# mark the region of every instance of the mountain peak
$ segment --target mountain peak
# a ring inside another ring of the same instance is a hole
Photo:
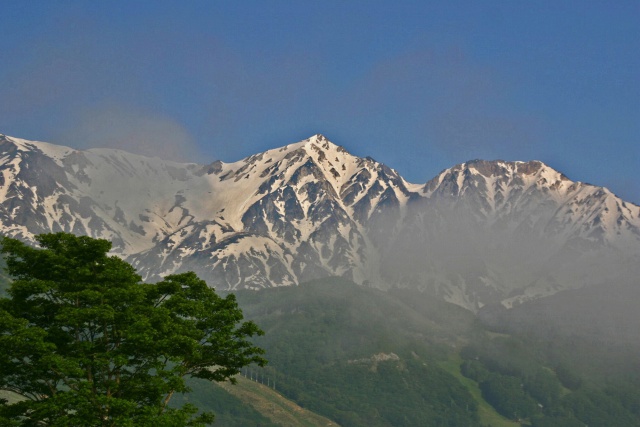
[[[304,147],[309,148],[316,150],[319,148],[326,151],[334,151],[340,153],[349,154],[347,150],[343,147],[336,144],[332,142],[322,134],[318,133],[305,140],[301,142]]]
[[[0,134],[0,144],[11,144],[18,152],[29,152],[36,151],[42,153],[55,160],[58,160],[65,157],[75,150],[72,148],[65,146],[53,144],[45,142],[28,140],[3,134]]]
[[[193,270],[217,287],[233,289],[289,285],[329,275],[341,275],[362,284],[365,280],[381,286],[408,281],[426,289],[446,289],[446,299],[466,306],[499,300],[522,288],[538,296],[553,291],[562,278],[561,261],[552,274],[538,277],[538,264],[528,262],[532,257],[561,256],[567,243],[586,242],[596,248],[611,246],[621,253],[637,254],[640,240],[640,208],[620,201],[605,189],[572,181],[540,161],[521,162],[473,160],[448,168],[426,184],[407,184],[397,172],[372,159],[356,157],[318,133],[304,140],[229,163],[218,161],[206,166],[174,163],[108,149],[79,151],[55,145],[0,136],[0,233],[33,241],[34,234],[60,230],[113,240],[115,251],[129,258],[144,277]],[[484,243],[472,255],[480,261],[461,264],[474,267],[463,276],[450,264],[469,252],[473,241]],[[527,265],[516,264],[517,275],[500,260],[511,255],[525,254]],[[506,238],[506,245],[523,244],[501,253],[502,235],[518,232],[519,239]],[[531,254],[534,239],[544,249]],[[585,283],[582,276],[578,279],[568,278],[571,283]],[[405,277],[407,271],[421,274]]]

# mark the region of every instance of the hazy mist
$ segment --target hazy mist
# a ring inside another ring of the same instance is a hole
[[[544,205],[542,199],[536,212],[515,212],[508,215],[496,213],[493,219],[483,217],[476,206],[464,200],[454,202],[427,200],[410,205],[402,224],[397,217],[388,218],[382,229],[397,229],[398,233],[383,249],[381,275],[389,281],[381,286],[396,284],[403,287],[416,287],[475,310],[486,304],[502,303],[509,306],[564,290],[593,286],[612,286],[618,283],[637,282],[640,275],[640,254],[637,245],[626,248],[615,247],[608,243],[579,237],[570,224],[560,224],[550,221],[557,207],[552,204]]]

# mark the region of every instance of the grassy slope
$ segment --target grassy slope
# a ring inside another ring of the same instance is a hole
[[[239,376],[236,385],[229,383],[211,384],[206,381],[197,380],[192,383],[193,392],[185,396],[175,396],[176,404],[191,402],[203,410],[216,412],[216,418],[214,425],[219,427],[230,426],[240,426],[245,427],[253,425],[263,427],[275,426],[286,427],[339,427],[338,424],[301,407],[282,396],[274,390],[261,384]],[[6,398],[9,404],[21,400],[19,396],[7,391],[0,391],[0,398]]]
[[[482,398],[480,388],[476,382],[463,376],[460,371],[460,366],[463,360],[457,355],[453,355],[451,358],[440,363],[441,367],[456,377],[458,381],[466,387],[474,398],[478,403],[478,414],[482,424],[493,427],[517,427],[523,425],[508,419],[497,413],[495,409]]]
[[[237,379],[237,384],[223,383],[219,384],[223,389],[253,408],[279,426],[288,427],[303,427],[338,426],[338,424],[328,419],[303,408],[284,397],[271,388],[259,383],[240,376],[235,379]]]

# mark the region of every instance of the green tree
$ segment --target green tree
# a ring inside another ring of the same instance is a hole
[[[532,375],[524,379],[524,388],[527,393],[546,408],[551,408],[559,402],[561,394],[561,386],[559,381],[553,373],[544,369],[540,369]]]
[[[499,413],[508,418],[516,420],[529,417],[535,414],[537,408],[535,403],[524,391],[519,378],[503,375],[497,373],[493,373],[489,375],[488,379],[479,384],[482,393],[482,397],[496,409]]]
[[[200,426],[213,421],[213,414],[197,414],[197,408],[189,404],[176,408],[167,405],[174,394],[189,391],[184,379],[189,376],[216,381],[232,380],[243,366],[253,363],[264,365],[263,350],[253,345],[248,339],[263,332],[252,322],[244,322],[234,296],[220,297],[193,273],[173,275],[156,284],[143,284],[132,266],[115,256],[107,256],[111,246],[109,241],[62,233],[38,235],[39,250],[14,239],[3,238],[1,252],[7,256],[7,272],[15,278],[8,291],[9,297],[0,299],[0,389],[17,393],[25,399],[13,404],[0,403],[0,424],[20,426]]]

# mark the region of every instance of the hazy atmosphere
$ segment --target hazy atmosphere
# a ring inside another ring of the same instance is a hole
[[[640,162],[640,5],[637,1],[497,2],[350,1],[298,2],[291,1],[193,2],[140,1],[136,2],[1,1],[2,37],[0,41],[0,133],[82,148],[114,147],[149,155],[207,163],[219,158],[227,162],[320,133],[359,156],[370,156],[394,168],[411,182],[425,182],[443,169],[470,159],[541,160],[573,179],[607,187],[625,200],[640,203],[637,173]]]
[[[374,427],[640,427],[640,1],[373,1],[0,1],[0,426],[179,427],[313,426]]]

